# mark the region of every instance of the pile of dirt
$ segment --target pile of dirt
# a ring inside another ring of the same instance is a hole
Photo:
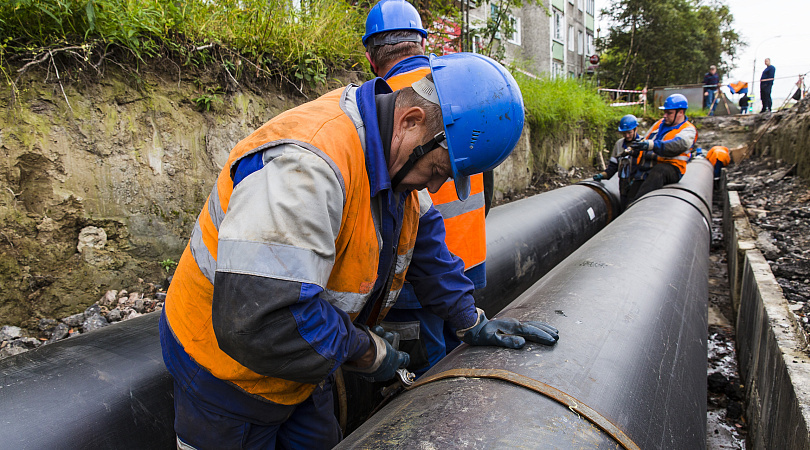
[[[799,323],[803,326],[806,333],[810,333],[810,222],[810,182],[796,176],[796,167],[776,158],[761,157],[746,160],[729,168],[727,175],[729,189],[737,190],[750,222],[758,236],[757,245],[770,265],[772,271]]]

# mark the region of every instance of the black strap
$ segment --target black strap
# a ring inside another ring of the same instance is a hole
[[[442,131],[434,136],[431,140],[426,143],[415,148],[410,155],[408,160],[392,179],[392,189],[395,189],[414,166],[417,161],[428,153],[437,148],[440,147],[439,143],[445,140],[445,133]]]

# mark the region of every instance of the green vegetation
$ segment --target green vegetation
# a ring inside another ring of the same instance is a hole
[[[12,83],[16,70],[11,68],[11,62],[26,69],[32,65],[58,67],[57,61],[78,63],[79,68],[103,70],[102,63],[110,61],[136,69],[150,59],[172,56],[188,65],[199,67],[212,62],[219,63],[225,79],[236,81],[247,72],[257,76],[282,77],[296,84],[324,82],[328,69],[353,67],[364,63],[363,50],[359,40],[366,11],[343,0],[302,0],[299,7],[289,0],[188,0],[181,2],[173,0],[4,0],[0,5],[0,72],[8,83]]]
[[[173,268],[177,266],[178,263],[171,259],[166,259],[162,261],[160,261],[160,263],[161,267],[168,273],[170,273]]]
[[[537,79],[515,72],[516,78],[523,94],[525,107],[528,113],[527,121],[534,133],[550,134],[557,130],[565,130],[581,126],[595,137],[600,135],[613,122],[617,122],[622,115],[628,113],[622,108],[611,108],[597,93],[595,87],[588,82],[564,77],[542,77]]]

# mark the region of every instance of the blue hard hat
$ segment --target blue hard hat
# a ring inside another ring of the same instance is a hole
[[[405,0],[381,0],[370,10],[366,20],[365,29],[365,34],[362,38],[363,45],[367,47],[367,40],[373,35],[384,32],[402,30],[411,30],[420,33],[424,39],[427,37],[427,31],[423,27],[421,19],[417,10],[412,4]]]
[[[663,106],[658,108],[662,110],[685,109],[683,110],[688,109],[688,102],[685,96],[681,94],[671,94],[665,101]]]
[[[501,64],[486,56],[472,53],[454,53],[439,57],[434,54],[429,55],[430,66],[441,110],[457,195],[460,200],[465,200],[470,194],[470,175],[493,169],[509,156],[521,135],[524,124],[524,106],[521,92],[514,78]]]
[[[621,132],[629,131],[638,127],[638,122],[636,116],[629,114],[622,117],[619,122],[618,131]]]

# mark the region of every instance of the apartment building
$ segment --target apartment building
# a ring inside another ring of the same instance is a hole
[[[527,4],[523,7],[512,11],[509,18],[515,30],[510,36],[496,35],[497,44],[505,46],[504,52],[507,63],[517,60],[525,62],[522,66],[528,71],[535,74],[548,73],[558,76],[578,77],[593,70],[588,58],[595,53],[595,0],[540,0],[545,7],[535,4]],[[471,28],[482,27],[488,18],[497,12],[497,3],[477,2],[473,0],[464,0],[470,2],[469,23]],[[482,48],[486,44],[476,35],[472,47],[472,51]]]

